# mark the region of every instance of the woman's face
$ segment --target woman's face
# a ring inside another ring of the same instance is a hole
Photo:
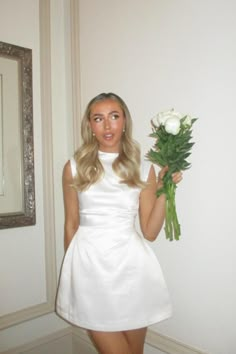
[[[99,150],[106,152],[119,152],[120,144],[124,128],[125,128],[125,117],[123,111],[120,106],[119,103],[111,99],[107,99],[102,101],[97,102],[92,105],[90,115],[90,125],[91,129],[97,140],[99,145]]]

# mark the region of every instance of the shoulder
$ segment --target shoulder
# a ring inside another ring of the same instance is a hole
[[[71,171],[72,176],[75,177],[77,174],[77,163],[74,157],[71,157],[67,162],[65,165],[65,168]]]
[[[141,159],[140,170],[140,174],[141,180],[146,181],[148,180],[148,177],[151,170],[153,170],[153,166],[151,162],[144,158]]]
[[[74,158],[73,157],[65,163],[63,170],[63,180],[72,181],[75,176],[76,176],[77,172],[76,162]]]
[[[63,175],[62,173],[63,181],[70,181],[72,180],[72,176],[70,164],[70,160],[68,160],[65,164],[63,170]]]

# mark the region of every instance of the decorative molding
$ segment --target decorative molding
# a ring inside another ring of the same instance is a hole
[[[41,347],[43,349],[46,345],[55,343],[55,350],[56,348],[56,341],[63,337],[66,339],[71,337],[73,344],[73,352],[69,353],[69,347],[68,350],[68,354],[71,354],[80,353],[81,346],[86,348],[86,353],[93,354],[97,353],[97,352],[88,335],[86,330],[76,327],[71,326],[57,332],[36,340],[32,342],[4,352],[1,352],[1,354],[23,354],[35,348]],[[207,354],[207,353],[175,340],[169,337],[159,334],[156,332],[148,329],[146,340],[146,344],[147,344],[154,348],[167,354]]]
[[[72,334],[74,339],[75,337],[80,339],[81,340],[82,340],[87,343],[88,346],[92,348],[96,352],[95,348],[86,330],[78,327],[72,326]]]
[[[19,132],[20,142],[17,153],[12,162],[12,159],[9,150],[15,147],[10,146],[6,149],[8,152],[3,158],[15,165],[15,159],[22,160],[22,172],[21,170],[21,166],[18,167],[20,171],[14,171],[15,175],[19,175],[17,179],[20,183],[19,189],[22,189],[22,205],[21,209],[15,212],[14,209],[5,211],[2,214],[0,211],[0,229],[11,228],[34,225],[36,221],[35,210],[35,195],[34,172],[34,148],[33,125],[33,114],[32,69],[32,51],[31,49],[18,46],[3,42],[0,42],[0,57],[2,57],[9,61],[15,61],[18,65],[18,79],[15,85],[18,88],[19,102],[14,102],[12,92],[8,93],[4,91],[3,95],[11,97],[11,105],[20,106],[17,110],[19,116],[14,115],[15,119],[11,124],[16,126],[16,119],[19,119],[20,123],[20,130]],[[14,189],[11,183],[8,187],[8,195],[10,194],[9,190]],[[14,134],[13,126],[10,131],[5,133]],[[2,137],[3,140],[7,141],[7,137]],[[7,205],[5,198],[3,204]],[[14,198],[11,204],[14,204]],[[5,181],[5,185],[7,185],[7,181]],[[6,96],[4,101],[7,101]]]
[[[44,207],[45,239],[46,272],[47,298],[47,304],[45,304],[45,313],[54,311],[55,305],[55,297],[57,284],[56,257],[55,226],[54,222],[55,218],[54,201],[54,188],[53,161],[52,114],[52,110],[51,95],[52,91],[51,78],[51,50],[50,7],[51,0],[39,0],[40,12],[40,38],[41,82],[41,105],[42,127],[43,136],[42,137],[43,163]]]
[[[41,353],[45,353],[44,352],[43,348],[49,344],[51,344],[63,338],[68,338],[68,337],[72,339],[72,332],[71,327],[68,327],[64,329],[51,334],[37,339],[33,341],[6,351],[2,352],[0,352],[0,354],[23,354],[32,350],[37,347],[37,350],[40,346],[42,349]],[[73,354],[71,353],[67,352],[69,353],[67,354]],[[55,353],[57,352],[56,350]]]
[[[195,348],[176,340],[167,336],[165,336],[154,331],[150,329],[148,329],[146,338],[146,342],[147,344],[168,354],[206,354],[208,353],[202,351],[202,350]]]
[[[72,326],[72,337],[74,341],[76,348],[76,343],[81,343],[81,342],[86,344],[86,348],[87,347],[89,351],[90,349],[89,354],[91,351],[91,354],[97,353],[97,351],[89,336],[88,335],[87,331],[84,329]],[[77,348],[78,350],[79,353],[79,348]],[[76,342],[75,340],[76,338]]]
[[[72,95],[72,110],[73,132],[73,146],[75,151],[78,147],[81,140],[80,134],[81,116],[81,94],[80,79],[81,75],[80,74],[80,48],[79,25],[79,0],[70,0],[70,25],[71,57],[71,65]]]
[[[174,339],[167,336],[162,335],[150,329],[148,329],[146,339],[146,344],[147,344],[165,353],[170,354],[207,354],[207,352],[202,351],[196,348],[192,347]],[[72,327],[72,331],[73,335],[78,337],[82,340],[86,342],[90,346],[92,345],[89,337],[86,331],[86,330],[80,328],[74,327]]]
[[[0,326],[0,330],[22,322],[54,311],[55,304],[56,282],[56,267],[55,244],[54,208],[53,177],[53,165],[52,136],[52,122],[51,118],[52,114],[51,109],[51,59],[50,55],[51,51],[50,36],[50,0],[40,0],[40,42],[41,64],[41,86],[42,108],[42,123],[43,139],[42,143],[43,155],[43,175],[44,197],[44,212],[45,234],[45,247],[46,269],[46,303],[41,303],[36,305],[1,317]]]

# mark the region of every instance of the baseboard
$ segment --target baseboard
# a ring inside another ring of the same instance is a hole
[[[207,353],[196,348],[192,347],[174,339],[167,336],[162,335],[150,329],[148,329],[146,339],[146,343],[154,348],[155,348],[165,353],[170,354],[207,354]],[[91,341],[85,330],[75,327],[73,327],[72,330],[73,336],[79,338],[91,346]]]
[[[47,345],[53,346],[53,343],[55,343],[59,340],[63,339],[63,338],[67,340],[69,339],[72,344],[72,331],[71,327],[68,327],[64,329],[51,334],[37,339],[33,341],[6,351],[1,351],[0,354],[24,354],[35,350],[35,351],[41,348],[41,352],[42,354],[46,352],[46,348],[45,350],[43,349],[47,347]],[[58,353],[58,351],[56,351],[56,345],[54,353]]]
[[[42,338],[40,338],[31,342],[13,349],[2,352],[0,354],[42,354],[47,353],[54,354],[60,354],[60,349],[58,345],[65,345],[67,349],[68,354],[78,353],[79,354],[96,354],[97,352],[92,343],[86,331],[86,330],[76,327],[68,327],[68,328],[61,330]],[[201,350],[193,347],[169,337],[158,333],[150,329],[148,329],[146,340],[146,344],[167,354],[207,354],[207,352]],[[68,348],[68,343],[70,344],[71,348]]]
[[[74,348],[73,354],[78,353],[80,353],[81,347],[84,349],[82,354],[96,354],[98,353],[93,344],[86,331],[86,330],[80,328],[74,327],[72,327],[72,332],[73,346],[73,350]]]
[[[150,329],[148,329],[146,338],[146,342],[147,344],[168,354],[207,354],[207,352],[201,350],[193,347],[181,342],[167,336],[165,336],[154,331]]]

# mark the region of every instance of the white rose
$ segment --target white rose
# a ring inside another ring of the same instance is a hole
[[[173,116],[169,118],[165,121],[165,128],[166,132],[173,135],[177,135],[179,133],[180,129],[180,124],[181,126],[180,119],[177,117]]]
[[[165,125],[166,120],[170,118],[174,117],[180,120],[182,117],[182,115],[178,112],[174,111],[174,109],[172,109],[170,110],[158,113],[156,117],[156,119],[160,126],[161,125]]]

